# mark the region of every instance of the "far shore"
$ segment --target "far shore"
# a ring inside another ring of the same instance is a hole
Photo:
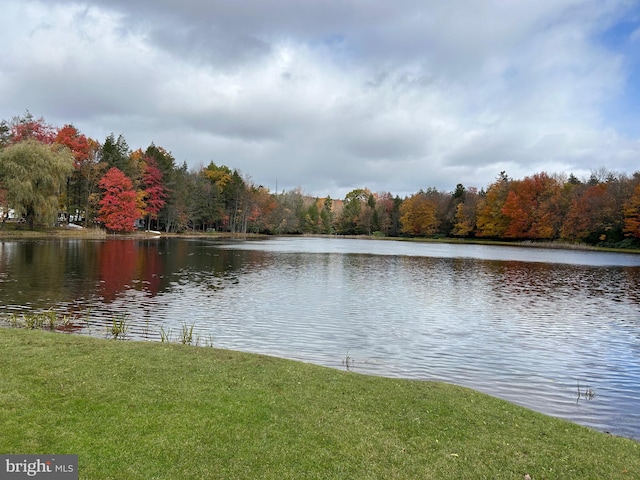
[[[109,238],[155,238],[159,237],[178,238],[228,239],[267,238],[278,236],[273,235],[249,233],[189,231],[177,233],[152,230],[139,230],[127,233],[110,233],[98,227],[78,228],[70,228],[66,226],[52,227],[38,227],[32,230],[22,224],[9,223],[0,228],[0,240],[9,239],[68,238],[88,238],[92,239]],[[584,250],[619,253],[640,254],[640,249],[626,248],[616,248],[596,246],[583,243],[575,243],[558,240],[551,241],[519,240],[512,241],[477,238],[465,238],[447,237],[435,238],[413,237],[387,237],[375,235],[347,235],[301,234],[300,237],[322,237],[383,240],[434,243],[462,244],[535,248],[544,248],[570,250]],[[297,235],[287,234],[283,236],[294,237]]]

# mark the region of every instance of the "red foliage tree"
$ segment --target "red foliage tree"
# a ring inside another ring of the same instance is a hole
[[[67,146],[73,153],[75,161],[75,168],[78,169],[89,159],[91,147],[89,142],[85,135],[81,134],[73,125],[66,125],[57,131],[54,141],[59,144]]]
[[[10,133],[11,143],[19,143],[26,140],[33,139],[46,144],[53,144],[56,136],[56,129],[50,125],[46,123],[43,117],[36,119],[29,113],[27,112],[24,117],[14,118]]]
[[[142,213],[137,204],[137,195],[130,179],[121,171],[115,167],[112,167],[99,182],[99,187],[105,191],[99,203],[100,207],[99,212],[98,221],[103,223],[107,229],[116,232],[130,232],[135,230],[135,221],[141,217]]]
[[[277,207],[276,199],[263,187],[255,187],[249,190],[248,203],[249,213],[247,219],[249,230],[255,231],[257,233],[268,229],[267,221],[271,214]]]
[[[164,186],[162,181],[163,177],[161,170],[158,168],[156,160],[152,157],[147,157],[144,163],[145,165],[142,178],[144,187],[145,214],[151,219],[157,219],[158,214],[165,204],[166,195]]]

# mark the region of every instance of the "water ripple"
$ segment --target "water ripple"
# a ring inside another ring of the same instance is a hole
[[[471,246],[323,239],[285,239],[227,244],[197,241],[166,241],[150,244],[88,244],[85,258],[78,249],[74,254],[80,262],[101,264],[96,274],[66,260],[64,273],[58,281],[56,261],[66,254],[53,251],[51,258],[35,248],[33,255],[42,256],[38,264],[51,279],[46,287],[28,275],[30,264],[17,265],[18,253],[0,274],[0,312],[16,313],[52,307],[77,315],[76,332],[106,337],[114,319],[126,318],[131,338],[159,341],[164,333],[179,342],[185,328],[193,328],[193,343],[280,356],[365,373],[425,380],[440,380],[467,386],[564,419],[640,440],[640,256]],[[583,395],[589,389],[596,394],[592,397]],[[19,246],[5,251],[19,252]]]

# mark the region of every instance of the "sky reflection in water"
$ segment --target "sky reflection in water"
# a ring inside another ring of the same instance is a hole
[[[342,369],[348,355],[354,371],[407,378],[442,380],[469,386],[535,409],[613,433],[640,439],[640,256],[592,252],[324,238],[277,238],[269,240],[225,243],[184,240],[147,240],[0,242],[0,314],[52,308],[81,315],[90,309],[90,323],[77,322],[79,333],[103,335],[114,314],[126,315],[133,338],[159,340],[161,328],[176,340],[183,325],[193,325],[199,343],[308,361]],[[577,398],[579,382],[582,393],[589,387],[596,393],[594,399]]]

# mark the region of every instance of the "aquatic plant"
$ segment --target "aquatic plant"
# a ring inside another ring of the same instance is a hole
[[[12,327],[16,328],[20,326],[20,320],[18,315],[14,313],[12,313],[9,317],[9,323]]]
[[[162,343],[169,343],[170,341],[171,331],[170,329],[167,331],[164,330],[164,327],[161,326],[160,329],[160,339]]]
[[[49,329],[53,330],[55,328],[57,319],[57,314],[54,310],[50,309],[40,315],[42,315],[42,323],[43,325],[47,325]]]
[[[354,357],[351,357],[348,350],[346,355],[344,359],[342,361],[342,365],[344,365],[347,370],[349,370],[353,367],[355,362],[353,358]]]
[[[127,323],[126,315],[122,314],[112,318],[112,322],[110,326],[107,326],[107,332],[115,339],[121,339],[125,338],[129,327]]]
[[[70,315],[63,315],[61,325],[64,327],[69,327],[72,323],[71,319],[72,319]]]
[[[181,338],[180,340],[183,345],[186,344],[191,345],[193,341],[193,336],[194,324],[191,324],[191,326],[188,326],[185,321],[184,323],[183,321]]]
[[[594,390],[588,386],[587,387],[584,391],[581,391],[579,380],[578,378],[577,382],[577,386],[578,394],[576,402],[577,405],[582,397],[586,400],[592,400],[594,399],[596,395]]]

